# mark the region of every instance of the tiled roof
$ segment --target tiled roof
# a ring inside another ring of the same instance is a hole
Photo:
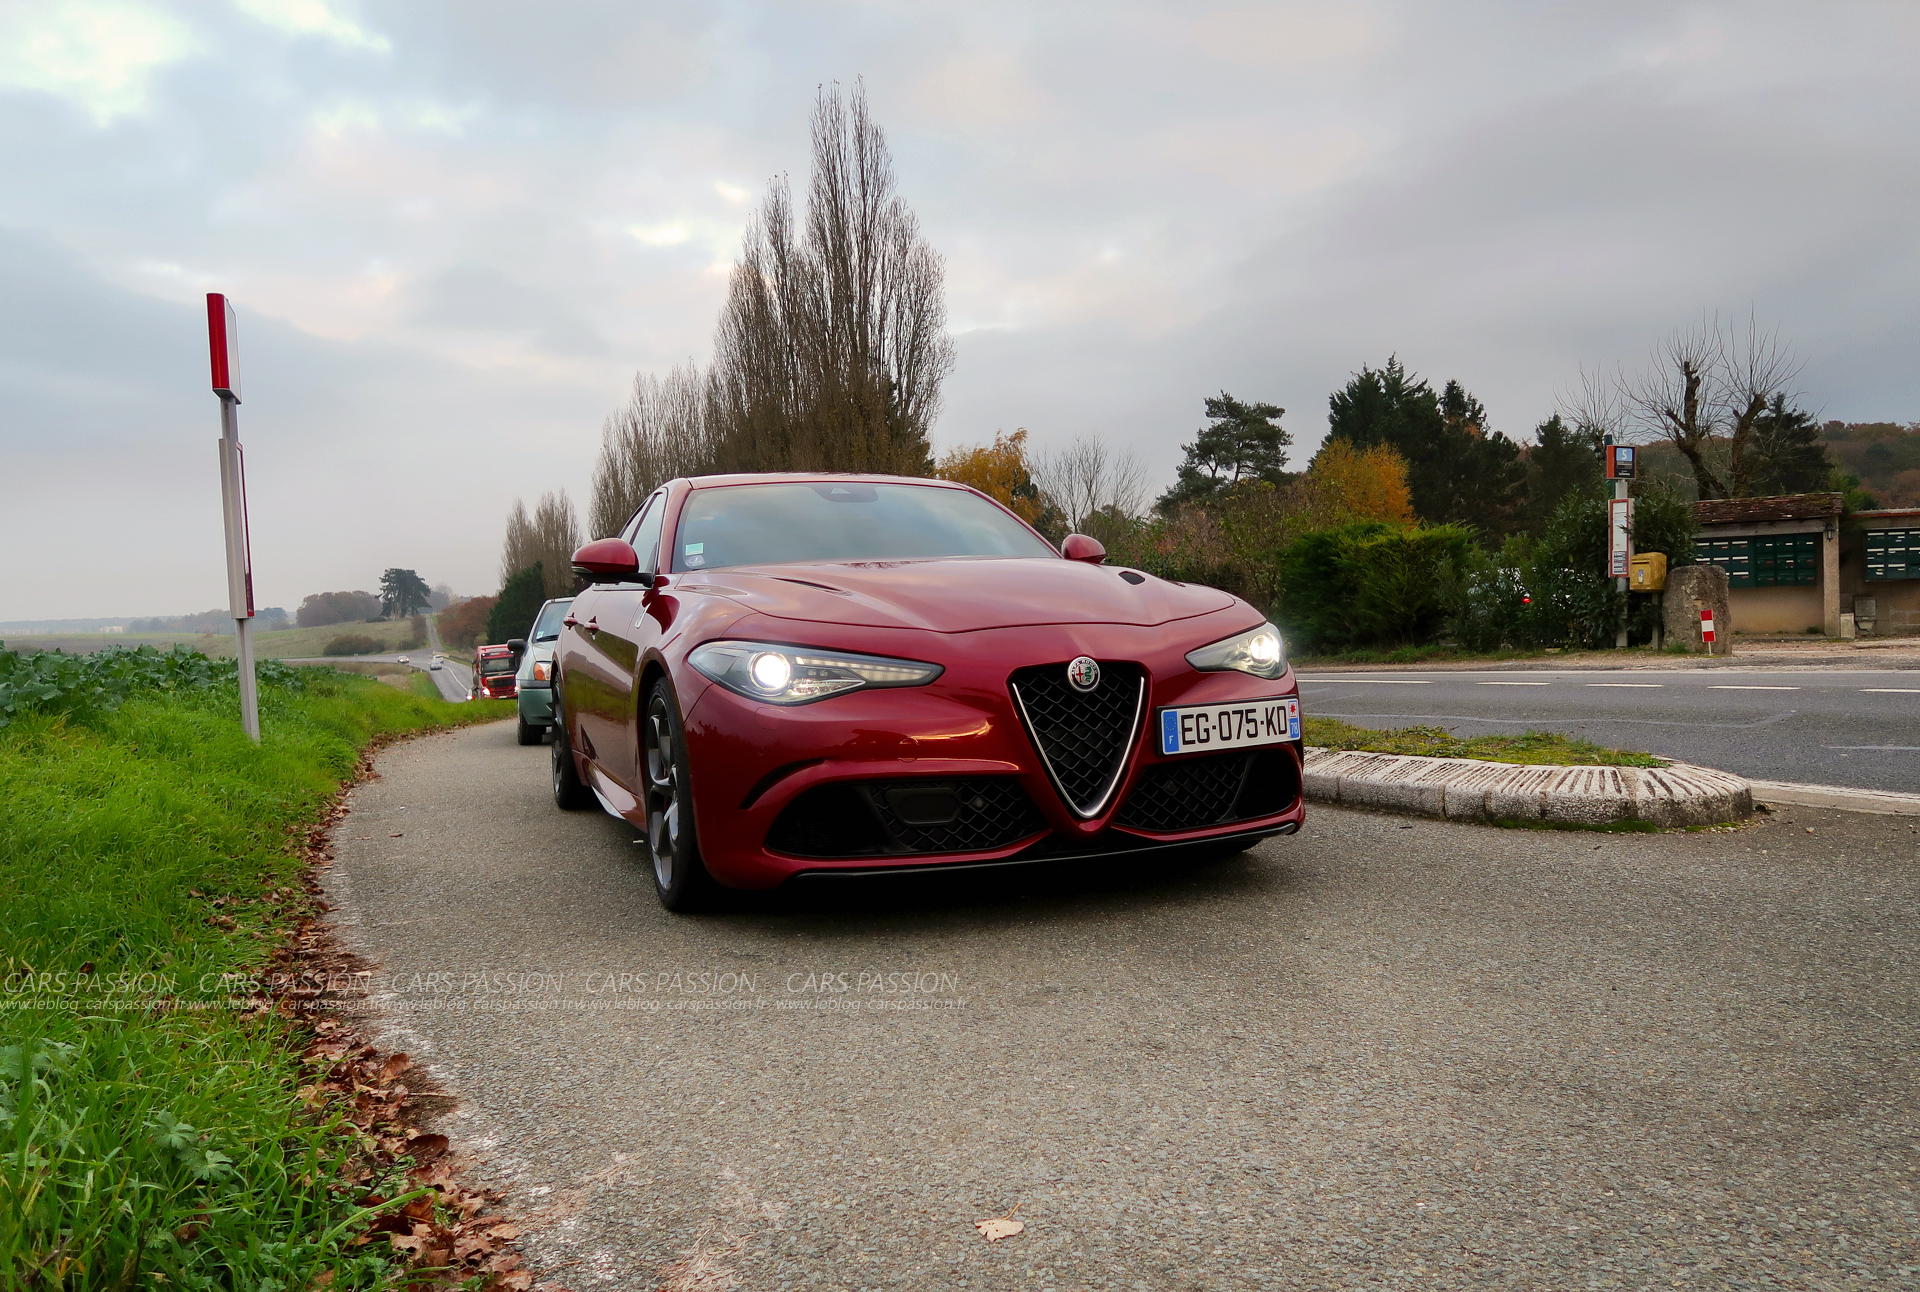
[[[1702,500],[1694,504],[1697,521],[1703,525],[1815,519],[1838,517],[1842,510],[1842,495],[1835,491],[1770,497]]]

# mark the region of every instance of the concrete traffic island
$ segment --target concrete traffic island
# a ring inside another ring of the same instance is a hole
[[[1678,763],[1659,769],[1613,766],[1520,765],[1476,760],[1307,748],[1304,770],[1305,795],[1313,801],[1467,821],[1515,821],[1592,827],[1634,822],[1665,828],[1713,825],[1744,819],[1754,811],[1754,796],[1747,780],[1725,772]]]

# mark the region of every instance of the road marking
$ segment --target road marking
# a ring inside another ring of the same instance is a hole
[[[1920,746],[1880,745],[1865,745],[1861,746],[1822,746],[1829,750],[1899,751],[1920,752]]]
[[[1862,688],[1861,693],[1887,693],[1910,694],[1920,694],[1920,689],[1908,688]]]
[[[1599,683],[1597,684],[1583,684],[1589,687],[1604,688],[1637,689],[1661,689],[1665,684],[1639,684],[1617,683]]]
[[[1340,679],[1348,683],[1392,684],[1405,685],[1427,685],[1432,683],[1427,680],[1361,678]]]
[[[1475,683],[1479,685],[1510,686],[1547,686],[1553,683],[1541,681],[1490,681]]]
[[[1706,689],[1726,689],[1749,690],[1778,691],[1789,691],[1802,689],[1796,686],[1743,685],[1719,684],[1721,685],[1711,685]]]

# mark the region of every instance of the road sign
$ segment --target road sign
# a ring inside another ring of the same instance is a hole
[[[1625,578],[1629,576],[1631,557],[1631,537],[1632,503],[1629,498],[1609,499],[1609,566],[1608,573],[1610,577]]]
[[[207,302],[212,389],[220,397],[222,430],[219,452],[229,591],[230,612],[236,623],[238,675],[243,730],[256,742],[260,739],[256,679],[251,631],[254,609],[248,520],[245,493],[244,452],[237,435],[237,407],[241,401],[236,319],[230,301],[221,293],[208,293]]]
[[[1701,629],[1703,642],[1710,646],[1716,641],[1716,626],[1710,609],[1702,609],[1701,614]]]
[[[212,385],[214,393],[237,404],[241,402],[241,385],[236,320],[230,301],[222,293],[208,293],[207,299]]]
[[[1610,444],[1605,446],[1605,474],[1607,479],[1632,480],[1636,477],[1637,455],[1635,446]]]

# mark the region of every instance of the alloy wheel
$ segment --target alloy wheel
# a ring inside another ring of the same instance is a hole
[[[648,822],[648,839],[657,881],[663,890],[672,886],[681,846],[680,806],[682,801],[677,754],[665,697],[656,695],[650,703],[643,732]]]

